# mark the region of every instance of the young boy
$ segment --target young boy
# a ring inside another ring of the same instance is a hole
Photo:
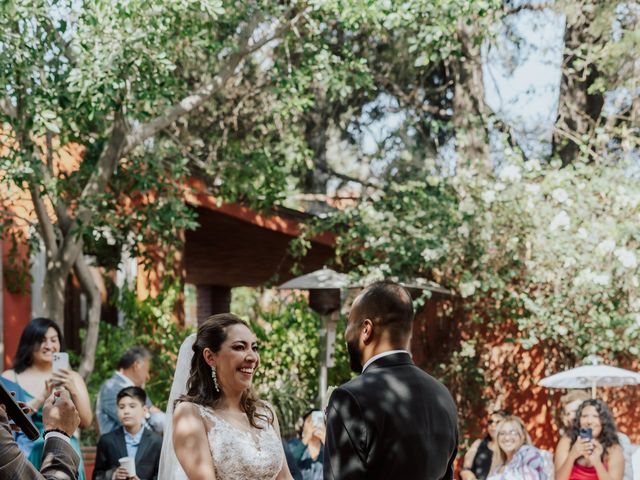
[[[118,418],[123,425],[113,431],[102,436],[98,442],[93,480],[156,480],[158,475],[159,463],[162,443],[162,439],[159,435],[144,427],[145,417],[147,412],[145,391],[141,387],[131,386],[123,389],[117,395]],[[127,470],[121,466],[119,460],[124,457],[135,458],[136,476],[130,476]]]

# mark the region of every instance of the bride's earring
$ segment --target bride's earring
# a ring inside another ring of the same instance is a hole
[[[216,367],[214,366],[211,367],[212,371],[211,374],[214,385],[215,390],[219,393],[220,391],[219,385],[217,380]]]

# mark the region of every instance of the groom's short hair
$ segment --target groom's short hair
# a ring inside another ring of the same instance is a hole
[[[361,322],[368,318],[376,325],[381,327],[389,332],[391,341],[399,343],[406,341],[412,332],[414,313],[412,298],[408,291],[402,286],[394,282],[385,280],[374,283],[365,289],[359,298],[357,306],[358,321]]]

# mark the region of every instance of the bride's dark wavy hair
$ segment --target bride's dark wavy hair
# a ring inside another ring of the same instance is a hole
[[[237,316],[230,313],[211,315],[199,326],[193,348],[194,353],[191,364],[190,374],[187,384],[187,393],[176,400],[176,404],[180,402],[187,401],[216,409],[221,404],[224,397],[223,391],[218,392],[214,387],[211,372],[211,368],[206,362],[203,355],[204,348],[208,348],[216,353],[220,351],[222,344],[226,341],[228,328],[234,325],[243,325],[250,329],[249,325]],[[240,402],[242,408],[246,414],[251,425],[256,428],[264,428],[258,420],[262,420],[270,424],[274,423],[274,413],[268,404],[259,399],[253,388],[249,388],[242,394]]]
[[[570,433],[571,445],[574,444],[579,436],[580,426],[580,417],[585,407],[591,406],[595,408],[599,416],[601,427],[601,432],[596,439],[602,444],[603,448],[602,458],[604,458],[611,446],[619,444],[617,433],[617,429],[613,415],[607,404],[600,400],[596,399],[587,399],[578,407]]]

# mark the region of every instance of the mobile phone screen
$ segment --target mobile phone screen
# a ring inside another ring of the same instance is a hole
[[[592,439],[592,429],[590,428],[581,428],[579,431],[579,435],[580,437],[585,439],[590,440]]]
[[[61,370],[59,369],[64,369],[68,370],[70,369],[68,353],[64,352],[57,352],[53,354],[53,371],[55,372]]]
[[[320,411],[313,411],[312,414],[312,422],[315,427],[320,427],[323,425],[324,421],[324,414]]]

